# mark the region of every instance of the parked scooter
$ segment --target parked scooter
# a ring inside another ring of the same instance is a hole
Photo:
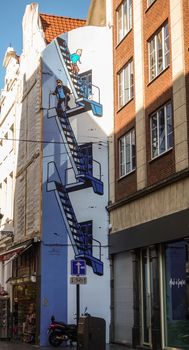
[[[49,338],[48,336],[49,342],[52,346],[57,347],[63,343],[64,342],[69,342],[71,346],[72,346],[74,342],[77,342],[77,325],[75,324],[67,324],[63,322],[57,321],[56,321],[54,316],[51,316],[51,323],[48,329]],[[87,313],[87,307],[82,315],[85,316],[90,317],[90,314]]]
[[[49,342],[52,346],[57,347],[63,343],[64,342],[70,342],[70,344],[71,346],[73,342],[77,342],[77,325],[75,324],[67,324],[63,322],[57,321],[56,321],[54,316],[52,316],[51,319],[51,323],[48,329],[49,337],[48,336]]]

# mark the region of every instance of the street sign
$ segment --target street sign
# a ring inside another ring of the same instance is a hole
[[[86,274],[86,262],[83,260],[71,260],[71,275],[80,276],[85,276]]]
[[[73,276],[71,277],[70,278],[70,284],[77,284],[75,285],[80,284],[87,284],[87,277]]]

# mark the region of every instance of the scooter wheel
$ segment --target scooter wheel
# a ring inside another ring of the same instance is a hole
[[[62,343],[62,340],[57,338],[59,337],[59,334],[60,336],[59,332],[53,331],[49,334],[49,342],[52,346],[57,347]]]

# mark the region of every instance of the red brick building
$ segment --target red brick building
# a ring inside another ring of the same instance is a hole
[[[110,147],[110,251],[113,269],[112,278],[112,338],[116,342],[153,349],[189,349],[189,178],[189,137],[188,133],[189,111],[189,79],[188,75],[189,65],[189,37],[188,32],[189,20],[189,2],[185,0],[112,0],[113,30],[114,80],[114,142]]]

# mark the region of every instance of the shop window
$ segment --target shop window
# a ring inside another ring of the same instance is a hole
[[[119,43],[127,34],[131,29],[132,27],[132,0],[124,0],[119,7],[116,12],[117,20],[117,43]]]
[[[124,67],[118,74],[118,108],[120,108],[130,101],[133,98],[134,94],[134,84],[133,65],[133,61],[129,61]]]
[[[176,348],[189,349],[189,246],[188,242],[184,241],[177,242],[171,243],[165,245],[165,342],[167,347]]]
[[[150,119],[151,127],[151,152],[152,158],[154,158],[160,155],[170,149],[173,145],[173,129],[172,112],[171,103],[168,103],[162,107],[152,115]]]
[[[135,131],[133,128],[132,130],[119,139],[119,159],[120,177],[121,177],[128,174],[134,170],[136,165],[135,159],[136,157],[135,137]]]
[[[170,63],[169,39],[168,23],[166,23],[153,37],[149,42],[148,44],[149,58],[149,80],[151,81],[163,71]]]

